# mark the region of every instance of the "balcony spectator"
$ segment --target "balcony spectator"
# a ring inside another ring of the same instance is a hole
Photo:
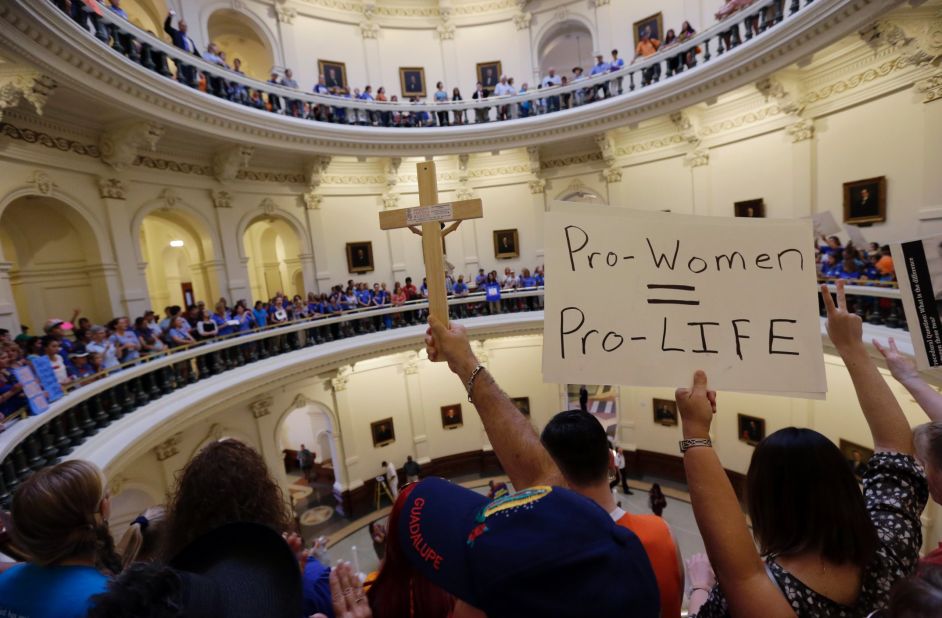
[[[281,83],[283,87],[297,90],[299,87],[297,82],[293,77],[293,73],[290,68],[286,68]],[[301,117],[302,102],[294,99],[286,101],[287,110],[293,117]]]
[[[667,68],[666,75],[668,78],[678,72],[679,72],[682,61],[683,54],[679,54],[669,56],[666,61]],[[666,32],[661,49],[666,50],[675,47],[679,44],[679,40],[673,29],[668,29]]]
[[[683,63],[686,68],[691,68],[697,65],[696,55],[701,52],[699,46],[694,47],[687,49],[681,52],[681,58]],[[677,36],[678,40],[681,45],[695,36],[696,30],[690,25],[689,21],[684,21]]]
[[[201,56],[194,41],[187,35],[188,29],[187,22],[182,19],[178,20],[177,28],[172,27],[172,20],[175,15],[175,10],[170,10],[164,22],[164,31],[170,36],[174,46],[198,57],[202,57]],[[177,80],[195,88],[197,84],[196,68],[184,63],[178,63]]]
[[[590,78],[605,74],[611,72],[611,65],[605,61],[602,53],[596,53],[596,63],[592,68],[590,72]],[[606,98],[610,96],[607,82],[597,84],[592,88],[591,92],[593,100],[597,100],[602,98]]]
[[[610,70],[613,72],[621,71],[624,67],[624,60],[619,57],[617,48],[611,51],[612,59],[610,63]],[[618,76],[615,81],[617,85],[617,93],[622,95],[623,89],[623,76]],[[610,85],[609,90],[612,94],[612,89]]]
[[[448,103],[448,95],[444,88],[443,82],[440,81],[436,83],[436,91],[433,96],[435,104]],[[438,111],[436,113],[438,126],[449,126],[448,111]]]
[[[133,331],[129,330],[130,325],[128,317],[120,317],[113,321],[113,333],[110,340],[115,347],[116,353],[122,365],[128,363],[138,360],[140,356],[140,341]]]
[[[561,85],[561,78],[557,75],[554,67],[549,67],[547,76],[542,81],[541,86],[545,89]],[[549,112],[559,111],[560,107],[560,96],[551,96],[546,98],[547,110]]]
[[[749,6],[755,2],[755,0],[729,0],[715,13],[715,17],[719,22],[741,10]]]
[[[480,123],[487,122],[489,118],[489,108],[484,106],[475,108],[475,122]],[[478,101],[482,101],[488,97],[488,92],[483,87],[482,82],[477,82],[475,91],[472,96],[472,99]]]
[[[80,384],[85,380],[95,374],[95,370],[90,361],[90,356],[88,352],[75,352],[70,355],[70,364],[67,369],[70,377],[75,381]]]
[[[90,331],[92,340],[86,347],[88,352],[101,355],[101,368],[104,370],[110,370],[120,365],[115,344],[107,338],[107,331],[104,326],[96,325],[91,327]]]
[[[60,342],[52,336],[48,335],[42,338],[42,348],[43,354],[49,361],[57,381],[60,385],[64,386],[72,381],[68,373],[64,359],[59,353],[60,349]]]
[[[269,112],[278,113],[281,111],[281,102],[279,97],[275,94],[269,93],[268,96]],[[275,85],[280,85],[279,75],[277,71],[272,71],[270,77],[267,83]]]
[[[634,62],[641,58],[648,58],[654,55],[660,47],[660,41],[652,37],[650,27],[646,26],[641,35],[641,39],[638,43],[635,52]],[[642,85],[645,86],[658,81],[661,73],[660,63],[657,63],[642,70]]]
[[[453,124],[458,125],[466,124],[467,122],[466,111],[462,110],[453,110]],[[452,102],[459,102],[464,101],[458,87],[453,87],[452,98],[451,97]]]

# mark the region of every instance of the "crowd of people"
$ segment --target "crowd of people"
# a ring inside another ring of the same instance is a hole
[[[852,241],[843,246],[839,236],[822,237],[816,252],[816,267],[820,279],[840,279],[861,282],[896,282],[894,265],[890,247],[872,241],[866,248],[857,248]]]
[[[226,79],[225,72],[206,72],[178,60],[173,63],[178,81],[216,96],[261,110],[317,121],[368,126],[411,127],[462,125],[472,121],[467,110],[434,111],[434,104],[466,101],[458,86],[449,91],[440,80],[428,101],[417,96],[388,95],[384,86],[350,87],[341,76],[320,74],[311,92],[338,98],[337,104],[321,104],[287,98]],[[513,76],[488,74],[477,83],[470,99],[474,101],[495,100],[494,105],[473,108],[474,123],[528,117],[576,107],[624,93],[626,63],[613,48],[609,59],[599,52],[592,67],[574,66],[568,74],[558,73],[552,66],[536,84],[524,82],[517,86]],[[95,32],[97,36],[134,60],[168,77],[175,76],[165,54],[132,38],[118,28],[106,26],[82,0],[54,0],[58,6],[84,27]],[[668,77],[696,66],[700,47],[682,47],[697,34],[689,21],[684,21],[679,30],[669,29],[663,35],[646,26],[641,29],[630,65],[660,53],[665,53],[664,72]],[[174,23],[175,13],[172,9],[165,18],[164,30],[174,46],[236,75],[244,77],[241,58],[229,60],[216,42],[210,42],[202,51],[189,35],[187,22],[181,18]],[[430,107],[404,110],[398,107],[373,110],[344,106],[342,100],[397,103],[401,101]],[[273,67],[267,83],[293,90],[301,90],[291,68],[281,70]],[[756,0],[729,0],[715,15],[721,20],[750,6]],[[640,86],[658,82],[662,76],[662,63],[655,63],[641,70]],[[553,95],[553,89],[611,73],[612,79]],[[778,21],[774,16],[760,20],[758,13],[746,19],[746,28],[758,33],[760,28]],[[124,19],[129,19],[119,0],[97,0],[103,8]],[[546,92],[546,96],[513,103],[499,103],[502,98],[535,91]],[[727,48],[736,47],[741,41],[738,26],[723,36]]]
[[[411,277],[406,277],[404,285],[397,281],[390,291],[385,283],[348,282],[344,285],[334,285],[329,293],[286,296],[280,292],[268,301],[257,300],[253,304],[242,299],[233,304],[221,297],[211,309],[202,301],[183,307],[176,305],[164,307],[162,317],[150,309],[132,320],[125,316],[116,317],[106,324],[93,324],[76,309],[69,320],[53,318],[46,321],[41,336],[31,336],[27,326],[14,339],[8,329],[0,329],[0,421],[28,405],[21,386],[11,369],[27,363],[35,356],[48,358],[60,386],[67,390],[84,385],[108,373],[178,348],[221,337],[235,336],[301,320],[314,320],[342,315],[351,311],[403,307],[402,311],[341,323],[334,323],[313,329],[308,335],[317,343],[353,335],[413,325],[424,316],[423,310],[408,310],[407,303],[428,299],[427,280],[416,286]],[[524,267],[519,275],[507,266],[501,278],[495,269],[487,273],[482,269],[466,282],[464,275],[446,274],[445,285],[447,294],[455,298],[467,297],[473,292],[484,292],[482,300],[455,305],[452,309],[456,317],[495,314],[508,311],[531,310],[539,307],[539,298],[501,298],[501,293],[544,285],[543,266],[532,271]]]
[[[0,613],[37,617],[164,618],[182,616],[464,618],[526,616],[583,617],[589,615],[680,616],[686,577],[689,582],[688,610],[691,616],[755,616],[931,618],[942,608],[942,546],[921,559],[921,513],[928,500],[942,501],[942,399],[891,341],[877,345],[893,375],[914,397],[931,421],[912,430],[890,388],[863,344],[861,318],[848,310],[842,281],[835,300],[822,286],[829,337],[844,360],[876,449],[859,483],[836,446],[815,430],[791,427],[772,433],[757,445],[747,475],[746,505],[752,530],[709,438],[714,416],[727,413],[702,370],[675,393],[682,422],[682,452],[693,511],[707,552],[683,562],[668,524],[658,516],[627,514],[617,505],[608,484],[615,457],[599,421],[579,408],[554,415],[539,436],[474,355],[464,327],[430,319],[425,341],[430,359],[445,361],[467,392],[513,488],[493,482],[488,497],[433,476],[398,487],[387,526],[370,526],[373,543],[382,546],[379,570],[362,580],[349,564],[325,565],[322,539],[305,548],[281,490],[257,451],[228,437],[204,447],[185,465],[165,506],[147,509],[116,544],[109,532],[110,498],[105,477],[93,464],[76,459],[37,471],[18,486],[6,524],[17,562],[0,566]]]

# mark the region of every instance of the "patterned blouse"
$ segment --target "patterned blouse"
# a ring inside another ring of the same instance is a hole
[[[920,515],[928,500],[928,488],[924,472],[911,456],[894,453],[877,453],[869,460],[863,480],[866,508],[878,534],[878,546],[875,557],[862,576],[862,587],[856,602],[850,606],[839,604],[817,593],[783,568],[771,556],[765,559],[769,574],[775,581],[799,618],[863,618],[873,611],[885,607],[890,590],[897,581],[913,573],[917,565],[922,539]],[[717,618],[730,616],[727,602],[717,583],[712,590],[707,601],[696,614],[696,618]]]

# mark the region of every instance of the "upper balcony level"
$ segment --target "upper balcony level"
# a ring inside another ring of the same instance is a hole
[[[108,10],[88,12],[73,20],[51,1],[11,0],[0,6],[3,52],[39,70],[50,82],[36,82],[39,90],[54,82],[60,87],[46,113],[54,119],[102,127],[142,119],[185,132],[208,145],[237,142],[287,154],[315,152],[328,155],[405,156],[471,153],[532,146],[594,136],[703,102],[811,57],[813,53],[871,24],[877,17],[898,5],[899,1],[853,0],[760,0],[675,45],[617,70],[563,85],[531,89],[514,95],[473,100],[467,90],[462,101],[403,103],[373,101],[295,90],[240,75],[168,44]],[[568,19],[562,8],[544,23],[541,32],[552,26],[552,20]]]

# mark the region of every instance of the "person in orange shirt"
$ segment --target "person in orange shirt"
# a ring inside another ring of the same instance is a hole
[[[876,262],[875,266],[881,275],[885,276],[894,274],[894,264],[890,249],[888,245],[886,245],[880,248],[881,257]]]
[[[617,524],[634,532],[642,543],[653,568],[660,594],[661,617],[680,617],[684,586],[683,562],[676,542],[667,523],[656,515],[629,514],[617,506],[608,485],[608,470],[614,468],[614,459],[607,445],[607,437],[601,424],[591,414],[578,410],[569,410],[555,415],[543,430],[541,441],[557,465],[570,488],[595,502],[604,509]]]
[[[650,26],[646,26],[641,34],[641,38],[636,47],[635,54],[632,64],[640,58],[647,58],[654,55],[658,50],[660,46],[660,41],[652,36]],[[660,62],[642,70],[642,85],[645,86],[653,82],[658,82],[661,72]]]

